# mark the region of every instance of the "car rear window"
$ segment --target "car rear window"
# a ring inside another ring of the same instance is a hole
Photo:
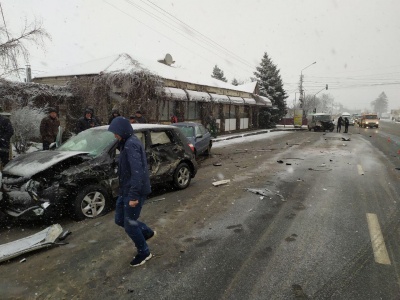
[[[187,137],[193,137],[194,135],[194,128],[191,126],[179,126],[180,129],[183,134]]]

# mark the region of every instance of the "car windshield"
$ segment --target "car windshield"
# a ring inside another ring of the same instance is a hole
[[[193,137],[194,135],[194,128],[191,126],[178,126],[185,136],[186,137]]]
[[[317,121],[329,121],[331,120],[331,116],[329,115],[316,115],[315,118]]]
[[[97,129],[95,130],[87,130],[83,131],[77,135],[72,137],[63,144],[56,150],[61,151],[77,151],[86,152],[92,156],[96,156],[103,152],[104,149],[116,140],[114,134],[106,130]]]
[[[368,119],[377,119],[377,115],[366,115],[365,118]]]

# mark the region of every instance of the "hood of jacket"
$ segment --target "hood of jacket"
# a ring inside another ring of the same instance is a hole
[[[129,120],[123,117],[119,116],[115,118],[114,118],[111,123],[108,129],[108,131],[113,132],[111,133],[118,134],[124,140],[126,141],[133,133],[133,129]]]

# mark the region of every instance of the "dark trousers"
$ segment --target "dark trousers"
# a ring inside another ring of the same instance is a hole
[[[337,125],[337,132],[341,132],[341,125]]]
[[[145,223],[138,221],[140,214],[145,198],[139,199],[139,204],[135,207],[129,207],[129,201],[132,198],[119,196],[116,203],[115,218],[115,223],[125,229],[125,231],[132,240],[137,248],[138,254],[142,254],[146,255],[150,253],[150,251],[146,242],[146,237],[150,237],[153,233],[153,230],[148,227]]]
[[[3,167],[8,163],[10,159],[9,158],[10,155],[9,148],[0,148],[0,158],[2,167]]]
[[[348,133],[348,125],[345,125],[345,129],[344,133]]]
[[[44,141],[43,142],[43,150],[49,150],[50,144],[52,143]]]

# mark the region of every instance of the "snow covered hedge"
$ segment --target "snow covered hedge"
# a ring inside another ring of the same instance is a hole
[[[12,142],[18,154],[24,153],[30,148],[29,142],[39,138],[40,136],[40,125],[41,121],[46,115],[45,108],[36,108],[27,106],[22,108],[12,111],[10,119],[14,130],[14,134],[12,138]]]

